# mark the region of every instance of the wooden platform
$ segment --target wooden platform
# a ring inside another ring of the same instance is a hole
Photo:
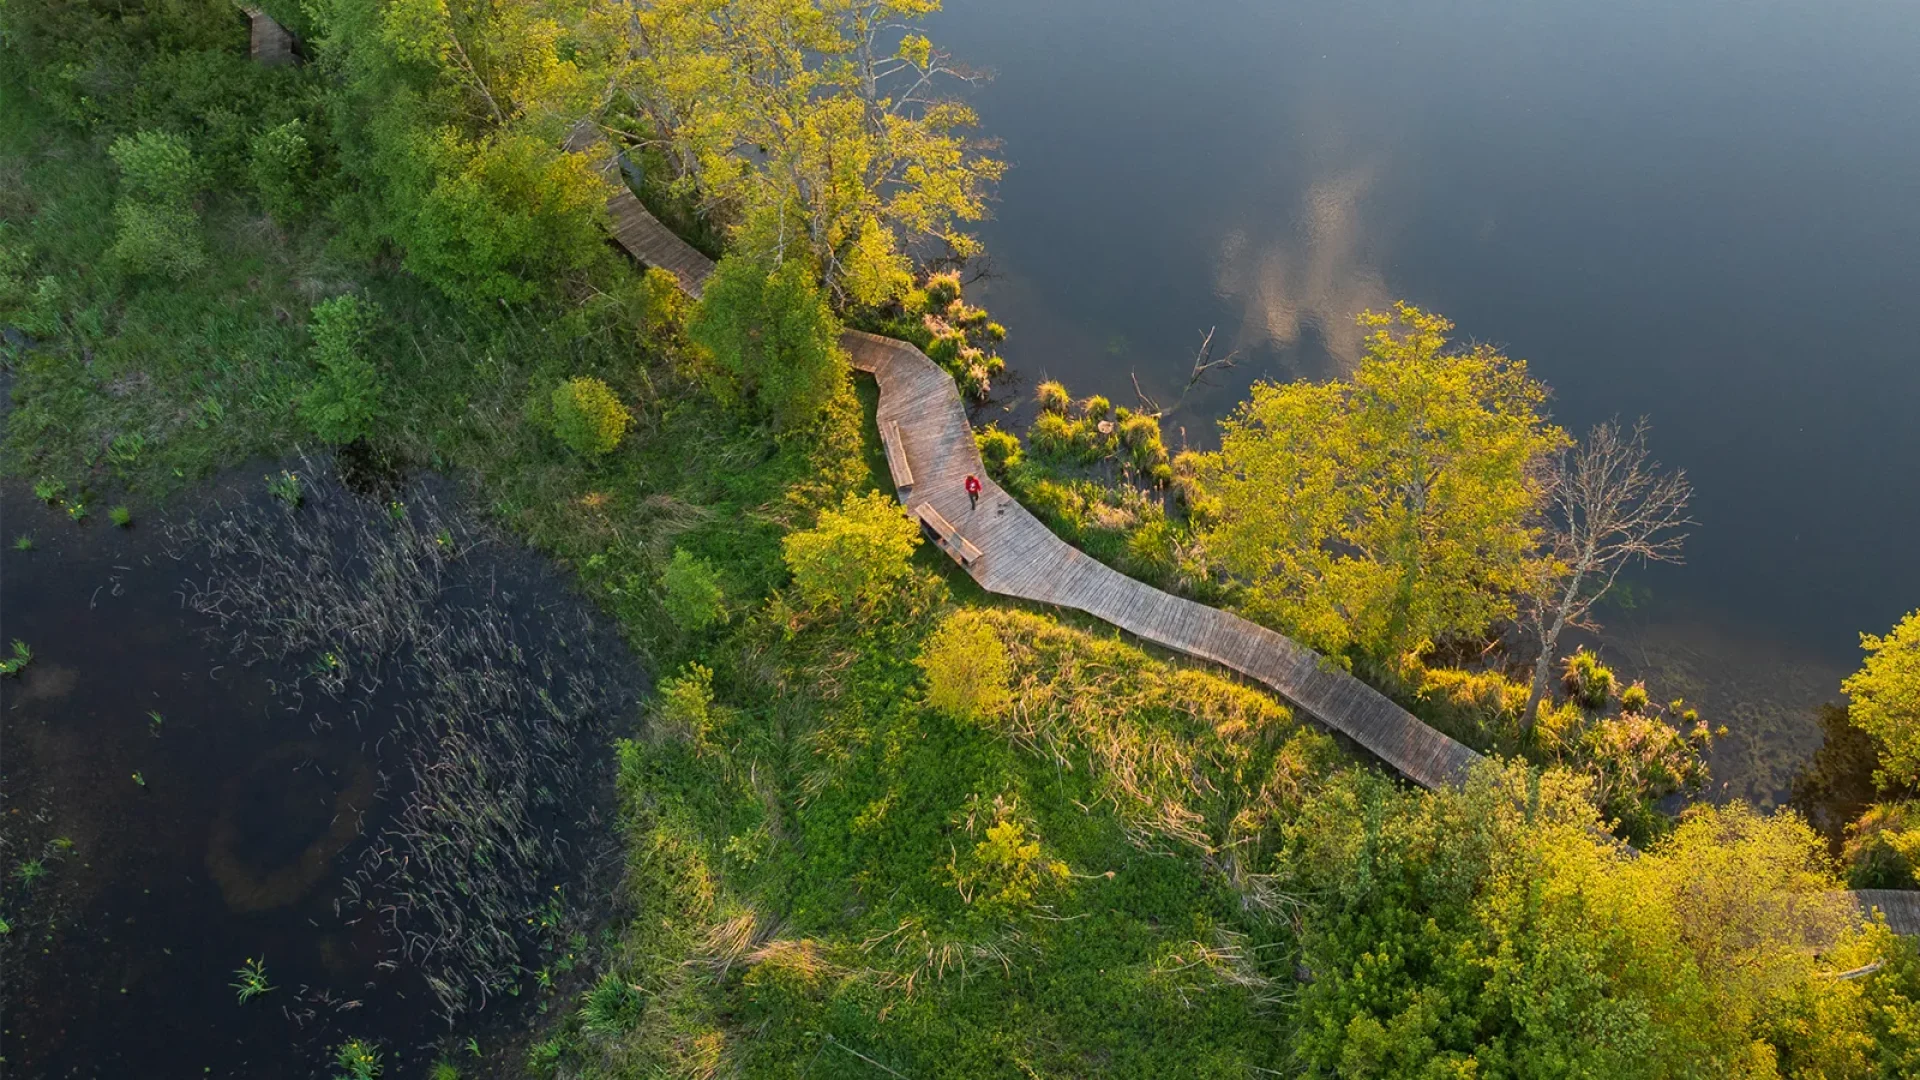
[[[856,369],[873,374],[880,388],[876,419],[901,501],[943,523],[935,532],[959,538],[947,549],[988,592],[1077,609],[1163,647],[1222,665],[1266,685],[1326,727],[1343,733],[1406,777],[1430,789],[1459,786],[1481,756],[1434,729],[1372,688],[1282,635],[1237,616],[1166,593],[1112,570],[1064,542],[987,476],[962,399],[952,378],[916,348],[903,341],[847,330],[841,340]],[[639,261],[670,269],[696,298],[713,263],[661,225],[625,188],[611,199],[618,242]],[[1864,890],[1851,894],[1864,914],[1877,908],[1897,933],[1920,934],[1920,892]],[[963,484],[969,474],[983,478],[978,506],[971,505]]]

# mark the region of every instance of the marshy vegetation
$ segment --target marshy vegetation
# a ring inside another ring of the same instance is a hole
[[[571,852],[559,833],[595,766],[578,748],[606,741],[639,692],[617,641],[535,581],[488,554],[503,542],[468,519],[443,511],[430,486],[418,481],[387,493],[384,507],[348,491],[329,467],[306,461],[274,478],[276,501],[246,503],[228,515],[200,515],[168,530],[173,548],[207,567],[187,593],[188,608],[211,619],[218,637],[238,663],[267,661],[304,672],[274,693],[296,717],[309,693],[347,704],[354,730],[377,746],[374,796],[396,807],[353,859],[342,914],[376,919],[398,959],[420,967],[448,1020],[518,986],[523,975],[529,917],[568,876]],[[536,621],[522,613],[530,603],[543,609]],[[341,721],[309,718],[316,731]],[[343,792],[344,806],[366,805]]]

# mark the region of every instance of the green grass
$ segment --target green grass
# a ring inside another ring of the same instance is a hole
[[[5,659],[0,659],[0,676],[11,676],[16,675],[32,662],[33,656],[31,648],[23,640],[15,639],[11,644],[11,656]]]
[[[234,972],[235,980],[230,986],[235,990],[238,1003],[243,1004],[274,989],[267,977],[263,960],[248,957],[243,965]]]
[[[14,545],[15,550],[23,552],[27,552],[33,550],[34,546],[34,540],[30,534],[20,534],[15,538]]]
[[[120,528],[127,528],[131,526],[133,521],[129,508],[123,505],[116,505],[109,510],[109,519],[113,525]]]

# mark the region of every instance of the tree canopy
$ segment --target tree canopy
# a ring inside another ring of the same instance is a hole
[[[1547,391],[1525,368],[1489,346],[1449,349],[1450,321],[1403,303],[1392,314],[1366,313],[1360,322],[1371,329],[1365,354],[1350,381],[1255,384],[1251,399],[1222,423],[1222,445],[1202,481],[1217,503],[1218,519],[1202,533],[1207,552],[1220,568],[1244,583],[1249,611],[1331,652],[1355,647],[1392,659],[1448,635],[1475,633],[1513,612],[1512,593],[1525,582],[1538,537],[1529,518],[1544,492],[1538,464],[1568,439],[1541,414]]]
[[[1853,723],[1873,736],[1881,746],[1880,783],[1912,788],[1920,785],[1920,610],[1908,614],[1885,636],[1862,634],[1861,642],[1867,656],[1860,670],[1845,680],[1842,687],[1850,700],[1849,712]]]
[[[642,0],[609,25],[619,84],[637,107],[641,145],[659,148],[673,164],[685,189],[732,211],[737,249],[759,257],[806,258],[835,299],[873,305],[899,295],[910,285],[903,246],[932,240],[960,258],[978,254],[978,243],[963,226],[984,216],[986,192],[1004,168],[970,132],[977,120],[971,108],[942,94],[942,83],[966,74],[908,24],[939,9],[939,0]]]

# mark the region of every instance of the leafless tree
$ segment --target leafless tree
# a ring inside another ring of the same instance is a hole
[[[1685,512],[1694,491],[1683,470],[1664,474],[1646,447],[1647,421],[1644,417],[1628,432],[1612,421],[1595,427],[1584,442],[1567,451],[1554,466],[1547,503],[1548,546],[1539,576],[1522,606],[1522,623],[1540,644],[1523,722],[1530,728],[1546,691],[1560,636],[1567,628],[1599,629],[1591,610],[1613,586],[1623,568],[1634,561],[1680,563],[1686,527],[1696,523]]]

